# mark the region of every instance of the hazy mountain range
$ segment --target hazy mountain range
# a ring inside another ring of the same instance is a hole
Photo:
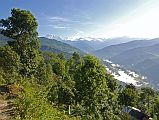
[[[147,77],[152,83],[158,87],[159,87],[159,83],[158,85],[159,79],[159,73],[158,75],[159,67],[159,38],[155,38],[157,39],[147,40],[141,40],[133,41],[121,44],[116,45],[112,45],[96,51],[94,51],[94,55],[95,55],[102,59],[108,59],[112,61],[117,64],[121,65],[126,68],[129,69],[133,70]]]
[[[63,42],[64,42],[80,49],[87,53],[91,53],[95,51],[96,50],[101,49],[108,46],[113,45],[119,44],[121,43],[125,43],[131,41],[136,40],[136,38],[130,38],[126,37],[114,38],[107,39],[103,38],[94,38],[88,37],[90,38],[80,38],[73,40],[63,40]]]
[[[93,52],[94,54],[101,58],[106,58],[108,59],[125,51],[130,50],[136,48],[148,46],[154,45],[158,43],[159,43],[159,39],[153,39],[151,40],[139,40],[131,41],[126,43],[114,45],[111,45],[107,47],[105,47],[101,49],[97,50]]]
[[[70,38],[63,39],[58,36],[53,35],[49,34],[45,36],[46,38],[51,39],[55,39],[62,42],[69,44],[72,46],[73,46],[80,49],[85,52],[87,53],[91,53],[95,51],[96,50],[101,49],[108,46],[113,45],[119,44],[121,43],[125,43],[130,41],[137,40],[137,38],[120,37],[116,38],[110,38],[108,39],[104,38],[100,38],[84,37],[82,39],[82,37],[74,39],[68,39]]]
[[[118,64],[124,68],[126,69],[135,71],[140,74],[147,77],[151,82],[153,84],[157,87],[159,88],[159,83],[158,85],[159,79],[159,73],[158,75],[159,67],[159,38],[149,40],[145,40],[143,39],[139,40],[134,38],[129,38],[125,37],[117,38],[106,39],[104,38],[81,38],[73,40],[65,40],[57,36],[48,36],[44,37],[39,37],[41,44],[41,50],[44,51],[48,51],[56,53],[60,53],[63,52],[66,56],[68,59],[72,54],[73,52],[77,52],[81,54],[79,55],[84,55],[85,53],[89,53],[94,55],[104,60],[109,60],[116,64]],[[0,44],[2,45],[6,44],[6,40],[12,40],[0,34]]]

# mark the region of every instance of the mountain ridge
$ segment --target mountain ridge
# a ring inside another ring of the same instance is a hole
[[[107,59],[109,59],[114,56],[118,54],[127,50],[128,50],[139,47],[149,46],[159,43],[159,38],[154,38],[156,39],[148,40],[136,40],[128,42],[115,45],[108,46],[98,50],[94,51],[93,54],[100,58]]]
[[[133,40],[136,40],[136,38],[118,37],[120,38],[108,38],[110,39],[102,38],[91,38],[91,40],[87,40],[87,38],[81,38],[74,40],[65,40],[61,41],[64,42],[80,49],[81,50],[82,50],[87,53],[92,53],[97,50],[100,49],[101,49],[108,46],[117,44],[121,43],[125,43]]]
[[[68,59],[74,52],[78,52],[79,54],[83,56],[85,53],[79,49],[72,46],[66,43],[64,43],[60,41],[54,39],[50,39],[43,37],[39,37],[40,42],[41,46],[40,50],[41,49],[43,51],[47,51],[52,52],[59,53],[63,52]],[[11,40],[11,39],[7,37],[2,35],[1,33],[0,36],[0,45],[2,46],[8,43],[6,42]]]

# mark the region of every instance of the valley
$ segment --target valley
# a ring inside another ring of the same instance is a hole
[[[124,68],[118,64],[114,64],[114,63],[108,60],[103,60],[103,62],[106,66],[107,72],[113,75],[115,79],[119,80],[121,83],[121,84],[125,83],[126,84],[132,84],[136,86],[137,87],[143,87],[149,85],[150,87],[150,85],[146,77],[139,74],[135,72]]]

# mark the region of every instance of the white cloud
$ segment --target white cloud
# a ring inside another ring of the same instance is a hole
[[[80,23],[81,21],[69,19],[69,18],[62,17],[56,16],[52,16],[54,17],[47,17],[48,21],[53,22],[57,22],[70,23]]]
[[[67,28],[67,27],[55,25],[47,25],[56,29],[63,29]]]
[[[70,19],[62,17],[55,16],[53,17],[49,17],[50,22],[51,21],[58,22],[67,22],[72,21]]]

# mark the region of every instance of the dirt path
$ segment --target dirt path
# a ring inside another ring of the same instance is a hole
[[[6,103],[8,102],[4,100],[0,100],[0,120],[9,120],[10,118],[10,112],[12,112],[12,110],[10,108],[8,103]]]
[[[9,120],[12,118],[10,117],[14,115],[14,111],[15,111],[13,106],[13,102],[12,104],[11,99],[7,99],[8,95],[9,96],[7,92],[3,91],[2,93],[2,89],[0,89],[0,120]],[[1,85],[0,87],[1,88]]]

